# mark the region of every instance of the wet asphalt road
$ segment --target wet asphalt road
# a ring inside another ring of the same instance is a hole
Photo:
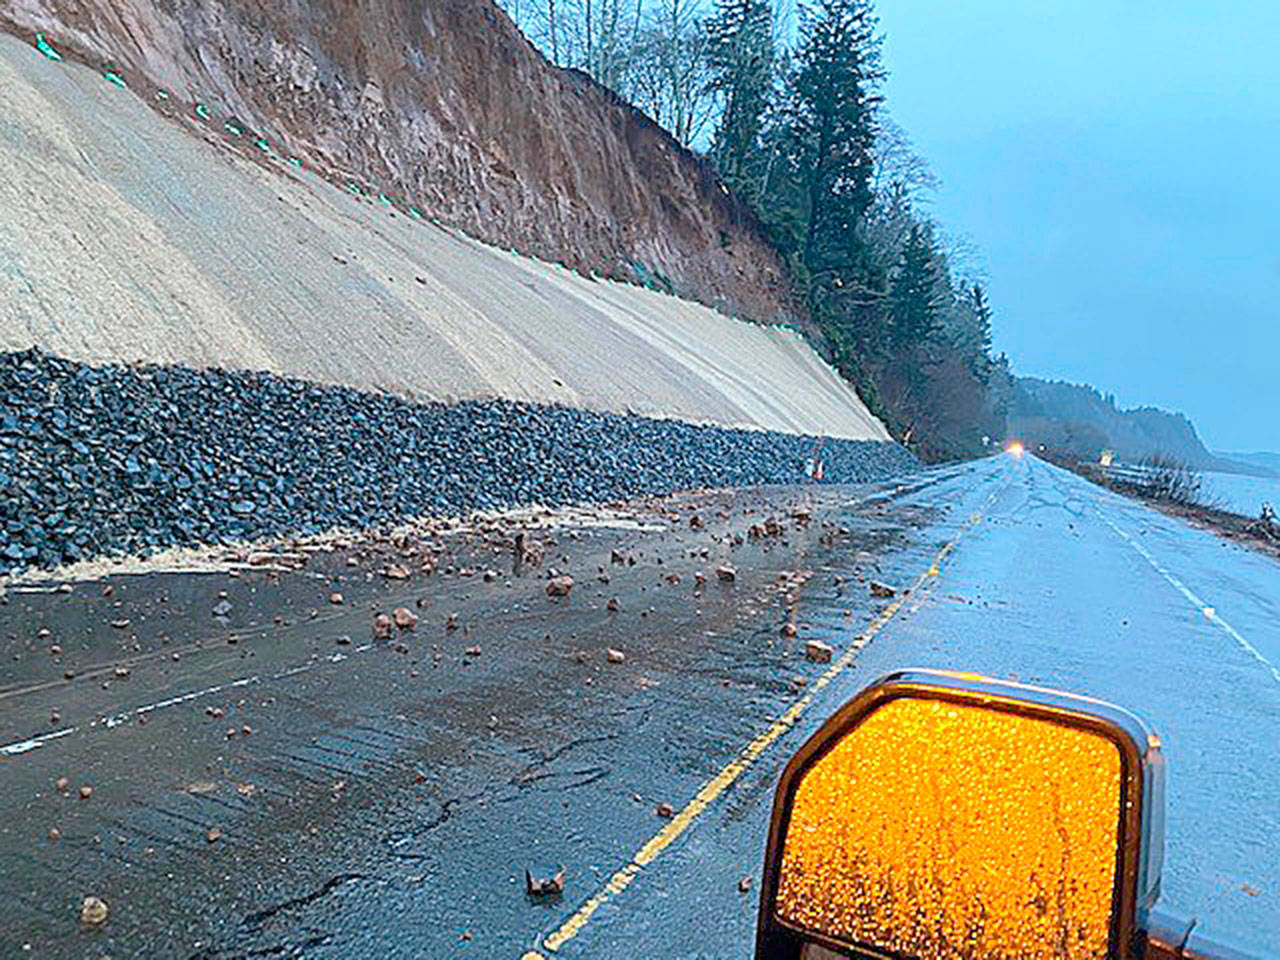
[[[541,565],[513,574],[511,526],[312,554],[303,570],[115,577],[57,593],[10,592],[0,614],[5,666],[0,711],[0,956],[522,957],[530,953],[571,957],[737,958],[751,955],[758,873],[773,784],[784,760],[843,700],[878,675],[905,666],[954,666],[1114,699],[1142,714],[1163,734],[1171,767],[1165,902],[1263,954],[1280,952],[1280,843],[1271,764],[1280,738],[1280,633],[1273,628],[1280,592],[1274,564],[1034,460],[999,457],[875,486],[693,494],[526,533],[546,551]],[[865,577],[917,588],[842,672],[805,660],[804,640],[817,637],[845,651],[890,602],[869,596]],[[794,703],[809,696],[807,711],[729,783],[720,772]],[[372,614],[405,605],[422,619],[389,642],[369,639]],[[565,867],[565,894],[539,901],[524,894],[524,872]],[[99,930],[80,929],[76,910],[90,893],[108,901],[111,917]],[[576,578],[569,598],[549,600],[544,589],[550,567]],[[681,812],[710,782],[720,787],[697,816]],[[952,540],[938,578],[916,579]],[[377,573],[394,561],[412,572],[403,582]],[[417,570],[427,549],[438,550],[436,574]],[[656,835],[656,856],[627,868]],[[722,562],[737,568],[732,584],[715,577]],[[750,537],[771,516],[781,532]],[[600,892],[623,869],[617,894]],[[210,615],[226,591],[224,621]]]

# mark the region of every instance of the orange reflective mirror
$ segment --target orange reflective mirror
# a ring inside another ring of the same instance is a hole
[[[760,944],[777,948],[761,957],[793,957],[803,943],[842,955],[927,958],[933,960],[1096,958],[1125,955],[1137,907],[1148,905],[1154,894],[1137,895],[1150,865],[1140,846],[1151,830],[1141,817],[1144,768],[1159,772],[1155,744],[1130,715],[1093,701],[959,675],[922,672],[890,678],[845,707],[790,763],[780,785],[766,869]]]

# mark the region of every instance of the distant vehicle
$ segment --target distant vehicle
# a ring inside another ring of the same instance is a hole
[[[835,714],[788,762],[777,789],[764,865],[756,960],[824,960],[847,957],[955,960],[1082,958],[1222,958],[1243,956],[1196,935],[1193,925],[1157,910],[1163,854],[1164,768],[1159,738],[1133,714],[1103,702],[1046,689],[951,672],[917,671],[893,674],[866,689]]]

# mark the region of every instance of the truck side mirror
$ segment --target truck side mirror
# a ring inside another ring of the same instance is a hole
[[[757,960],[813,960],[831,957],[922,958],[933,960],[1029,960],[1139,957],[1143,953],[1146,917],[1158,894],[1163,846],[1163,766],[1158,739],[1133,715],[1113,705],[1045,689],[938,670],[893,674],[868,688],[837,712],[790,760],[777,788],[766,854],[757,937]]]

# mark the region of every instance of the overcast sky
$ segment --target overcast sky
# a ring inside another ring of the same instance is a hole
[[[1271,0],[879,0],[889,109],[943,182],[933,212],[951,231],[968,235],[982,252],[996,316],[995,340],[1019,373],[1093,384],[1125,406],[1151,404],[1188,414],[1211,450],[1280,450],[1280,36],[1280,1]]]

